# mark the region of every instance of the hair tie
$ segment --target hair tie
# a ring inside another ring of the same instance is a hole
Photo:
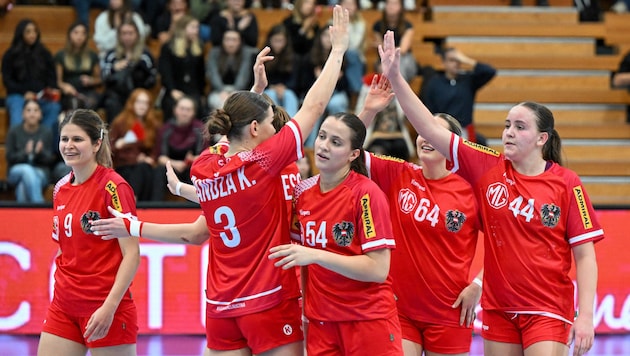
[[[103,140],[104,135],[104,131],[102,127],[100,130],[100,139]]]

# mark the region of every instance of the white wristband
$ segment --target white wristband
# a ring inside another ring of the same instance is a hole
[[[142,222],[135,220],[130,220],[129,232],[131,236],[136,237],[140,237],[141,233]]]
[[[175,191],[175,195],[180,196],[181,196],[181,189],[182,185],[183,185],[181,181],[180,181],[176,184]]]
[[[472,282],[472,283],[476,284],[481,288],[482,288],[482,284],[483,284],[481,279],[477,277],[475,277]]]

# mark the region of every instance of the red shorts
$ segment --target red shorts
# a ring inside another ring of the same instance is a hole
[[[138,330],[137,317],[137,310],[135,304],[132,303],[127,305],[119,307],[116,311],[111,325],[107,335],[101,339],[89,342],[83,336],[84,331],[91,316],[83,317],[73,316],[66,313],[57,307],[53,305],[49,307],[43,324],[42,331],[51,334],[76,342],[90,348],[108,347],[129,344],[135,344],[137,341]]]
[[[472,328],[463,326],[449,326],[432,323],[428,323],[412,320],[403,315],[399,315],[403,339],[422,345],[423,349],[434,353],[445,354],[469,353],[472,339]]]
[[[521,344],[523,349],[525,349],[535,343],[543,341],[552,341],[564,344],[568,342],[569,335],[571,328],[571,324],[561,320],[541,315],[512,313],[494,310],[484,310],[482,316],[482,337],[487,340],[508,343]]]
[[[313,320],[309,321],[306,346],[308,355],[354,355],[358,356],[369,355],[403,355],[401,331],[397,315],[389,319],[385,319],[339,322],[325,322]]]
[[[206,318],[206,327],[207,347],[212,350],[235,350],[249,347],[254,354],[259,354],[290,343],[303,341],[304,337],[301,328],[301,311],[297,298],[286,300],[273,308],[249,315],[230,318]]]

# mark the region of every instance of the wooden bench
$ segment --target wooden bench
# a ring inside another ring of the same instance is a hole
[[[430,0],[429,2],[431,6],[467,6],[471,4],[471,0]],[[510,0],[475,0],[474,3],[477,6],[510,6]],[[573,0],[548,0],[550,7],[573,7]],[[523,0],[522,2],[524,6],[533,6],[536,4],[535,0]]]
[[[613,124],[624,124],[626,119],[626,114],[625,107],[618,105],[613,106],[607,105],[583,105],[585,106],[573,108],[573,106],[559,107],[550,106],[549,109],[553,112],[555,124],[571,124],[575,125],[590,124],[598,125]],[[477,105],[474,111],[474,119],[476,124],[487,124],[498,123],[503,124],[511,105],[505,105],[492,108],[488,108],[481,105]]]
[[[509,103],[516,104],[526,100],[549,104],[554,103],[567,103],[582,104],[586,103],[595,104],[625,104],[630,103],[630,93],[623,91],[610,89],[590,90],[577,89],[557,90],[540,90],[537,88],[526,88],[514,89],[494,88],[491,86],[486,86],[479,91],[476,100],[479,103]]]
[[[537,25],[556,24],[575,25],[579,23],[579,16],[577,10],[572,7],[566,7],[553,9],[537,7],[532,8],[506,7],[495,7],[485,8],[477,6],[437,6],[432,9],[432,18],[433,22],[470,22],[504,24],[526,24]]]

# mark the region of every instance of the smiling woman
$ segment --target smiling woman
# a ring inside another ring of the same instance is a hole
[[[57,183],[53,195],[53,240],[60,246],[55,262],[55,292],[43,325],[38,351],[39,356],[64,354],[72,356],[85,355],[88,349],[97,348],[105,355],[134,355],[138,328],[136,307],[129,289],[140,261],[138,238],[104,241],[93,236],[92,221],[112,216],[107,207],[114,207],[118,212],[135,217],[135,202],[133,190],[111,167],[112,162],[106,125],[94,111],[78,109],[61,121],[59,150],[65,162],[73,170]]]

